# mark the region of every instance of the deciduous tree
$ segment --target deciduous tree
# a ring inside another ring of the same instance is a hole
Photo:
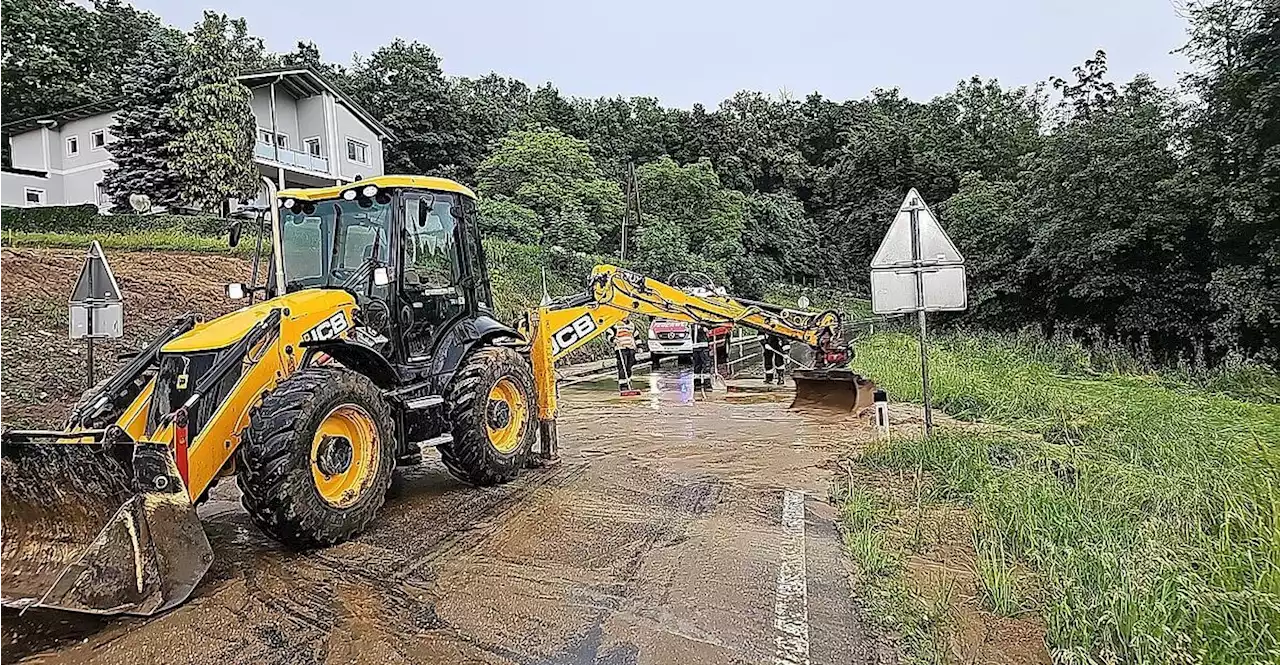
[[[252,57],[253,48],[245,46],[244,20],[231,20],[225,15],[207,11],[202,22],[193,30],[189,55],[179,68],[179,87],[172,108],[172,118],[180,133],[170,146],[180,180],[179,195],[184,205],[204,209],[219,209],[227,199],[247,199],[255,195],[260,185],[258,171],[252,161],[256,124],[251,107],[252,92],[238,82],[237,77]]]

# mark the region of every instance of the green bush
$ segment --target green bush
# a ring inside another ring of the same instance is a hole
[[[228,221],[219,217],[166,214],[136,215],[129,214],[102,215],[94,205],[73,206],[51,206],[27,208],[5,208],[0,216],[0,224],[5,231],[69,233],[118,233],[172,231],[183,232],[206,237],[225,235]]]

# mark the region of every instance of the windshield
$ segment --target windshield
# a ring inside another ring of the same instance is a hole
[[[281,242],[286,288],[290,292],[304,288],[340,286],[355,274],[373,255],[374,246],[378,248],[377,259],[384,264],[389,262],[390,250],[391,204],[362,198],[357,200],[299,201],[291,208],[281,207]]]

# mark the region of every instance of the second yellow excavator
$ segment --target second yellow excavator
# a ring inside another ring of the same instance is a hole
[[[848,359],[836,312],[805,312],[740,301],[716,292],[688,292],[617,267],[596,266],[582,295],[541,305],[515,327],[496,320],[473,191],[455,182],[431,177],[381,176],[333,188],[281,190],[269,207],[271,230],[264,284],[229,284],[228,297],[248,300],[247,307],[208,322],[185,316],[75,405],[61,431],[11,430],[3,432],[1,601],[8,607],[46,607],[103,614],[153,614],[184,602],[208,569],[214,556],[195,509],[218,481],[234,477],[251,520],[262,530],[293,549],[330,546],[360,533],[380,510],[395,467],[420,463],[424,449],[435,448],[451,474],[471,485],[508,482],[526,465],[557,457],[555,362],[632,313],[713,325],[732,322],[803,342],[815,349],[816,368],[796,373],[799,394],[833,394],[845,408],[869,402],[870,384],[843,367]]]

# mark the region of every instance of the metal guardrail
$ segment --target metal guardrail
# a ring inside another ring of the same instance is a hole
[[[255,157],[272,161],[284,165],[321,173],[330,173],[328,158],[312,155],[308,153],[282,148],[277,149],[269,143],[256,141],[254,151]]]

